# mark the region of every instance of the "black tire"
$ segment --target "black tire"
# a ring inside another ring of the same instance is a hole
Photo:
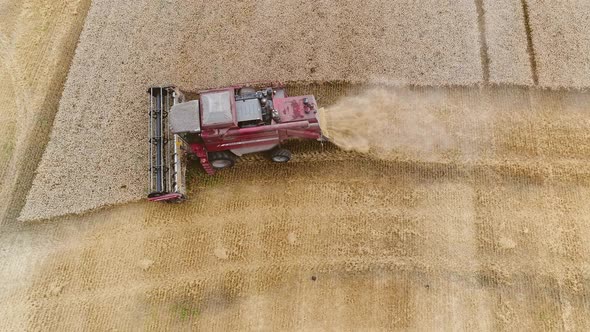
[[[271,159],[273,162],[280,163],[285,163],[291,160],[292,155],[290,151],[286,149],[279,148],[274,150],[273,150],[271,154]]]
[[[255,94],[256,92],[257,91],[253,88],[249,87],[241,87],[239,91],[239,96],[243,97],[247,95]]]
[[[164,201],[165,203],[172,204],[179,204],[185,201],[186,199],[186,197],[184,196],[182,196],[178,198],[177,199]]]
[[[228,151],[222,151],[218,152],[209,152],[209,161],[212,167],[219,170],[229,168],[234,166],[236,158],[234,154]]]

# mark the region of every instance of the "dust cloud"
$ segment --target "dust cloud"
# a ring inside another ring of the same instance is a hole
[[[333,105],[320,110],[320,124],[324,135],[344,150],[366,153],[382,159],[417,159],[427,161],[435,161],[448,158],[460,149],[456,138],[444,121],[445,113],[444,108],[435,105],[445,105],[445,96],[443,92],[431,91],[427,95],[406,89],[371,88],[356,96],[351,96],[343,98]]]

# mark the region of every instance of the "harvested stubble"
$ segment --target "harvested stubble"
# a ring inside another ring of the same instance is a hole
[[[69,76],[49,143],[23,213],[25,219],[47,217],[142,198],[146,189],[146,86],[160,83],[173,83],[189,89],[230,84],[242,81],[273,80],[295,81],[330,80],[363,81],[374,80],[401,83],[437,85],[479,83],[481,79],[476,11],[472,0],[450,2],[405,0],[396,2],[320,1],[310,2],[290,1],[280,4],[256,1],[160,1],[145,1],[96,1],[91,7]]]
[[[485,43],[482,47],[488,47],[484,52],[484,62],[488,65],[489,83],[500,84],[533,85],[534,82],[532,72],[523,7],[522,0],[481,0],[483,15],[480,19],[484,22],[480,22],[483,34],[482,38]]]
[[[325,329],[346,330],[435,330],[442,326],[465,330],[544,330],[561,328],[588,330],[590,326],[590,240],[589,219],[590,173],[586,173],[575,183],[494,168],[464,169],[454,165],[408,162],[387,162],[357,158],[340,161],[313,161],[278,166],[270,163],[241,163],[207,182],[195,181],[189,184],[192,199],[180,205],[138,203],[125,205],[78,217],[68,217],[44,223],[25,223],[20,236],[0,235],[3,282],[0,292],[0,316],[23,308],[24,314],[2,323],[9,330],[23,322],[26,330],[287,330]],[[530,130],[523,130],[512,148],[528,155]],[[554,149],[580,146],[579,141],[564,137],[546,144]]]
[[[554,88],[590,88],[590,1],[584,0],[564,0],[560,1],[524,0],[528,5],[532,37],[539,80],[539,85]]]

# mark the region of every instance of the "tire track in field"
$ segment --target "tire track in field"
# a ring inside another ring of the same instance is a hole
[[[482,80],[484,84],[488,84],[490,81],[490,58],[488,52],[488,47],[486,29],[486,22],[484,4],[484,0],[475,0],[475,4],[477,13],[477,23],[479,32],[480,52],[482,72]]]
[[[533,40],[532,30],[530,20],[528,4],[527,0],[521,0],[524,16],[524,23],[526,32],[527,40],[527,52],[529,56],[532,75],[534,85],[539,85],[539,79],[538,70],[535,51]]]

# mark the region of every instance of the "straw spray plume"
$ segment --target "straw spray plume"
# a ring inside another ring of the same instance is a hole
[[[456,142],[443,120],[443,110],[434,105],[443,105],[444,93],[433,90],[426,94],[402,88],[372,88],[357,96],[345,97],[332,106],[320,110],[320,123],[324,135],[337,145],[346,150],[368,153],[383,159],[418,159],[428,161],[434,161],[447,158],[452,151],[456,149]]]

